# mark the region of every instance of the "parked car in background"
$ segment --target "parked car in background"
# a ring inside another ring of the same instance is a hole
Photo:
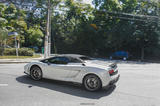
[[[114,52],[110,57],[111,61],[113,59],[120,59],[127,60],[129,57],[129,53],[126,51],[116,51],[118,52]]]

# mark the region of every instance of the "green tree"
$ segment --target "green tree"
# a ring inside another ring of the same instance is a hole
[[[106,1],[100,0],[95,0],[96,5],[97,7],[94,13],[95,17],[94,21],[95,21],[99,29],[97,34],[104,38],[104,41],[102,38],[103,46],[103,52],[112,52],[116,51],[121,50],[129,51],[133,56],[137,57],[141,57],[142,61],[143,60],[145,55],[144,54],[148,55],[152,54],[159,44],[158,43],[158,33],[156,33],[158,29],[158,24],[156,20],[153,16],[157,16],[158,7],[158,2],[147,1],[129,0],[120,0],[119,2],[116,0],[111,0],[113,1],[107,0]],[[150,52],[148,48],[153,48],[155,49],[150,50]]]
[[[8,38],[8,33],[6,29],[1,29],[0,27],[0,55],[3,55],[4,49],[5,44],[6,46],[7,36]]]
[[[42,43],[42,39],[44,36],[44,35],[38,26],[35,26],[33,27],[28,30],[29,38],[29,45],[32,46],[36,46],[40,47]]]
[[[25,33],[27,30],[27,25],[25,21],[25,13],[24,11],[17,8],[16,8],[14,4],[11,4],[5,8],[4,11],[4,15],[3,17],[7,20],[8,24],[7,22],[6,26],[9,32],[17,32],[18,34],[17,40],[18,42],[18,46],[19,48],[21,44],[24,43],[24,37]]]

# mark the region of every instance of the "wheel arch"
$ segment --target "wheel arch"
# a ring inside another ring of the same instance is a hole
[[[34,64],[30,66],[30,70],[34,67],[39,67],[41,70],[41,67],[39,65],[35,64]]]

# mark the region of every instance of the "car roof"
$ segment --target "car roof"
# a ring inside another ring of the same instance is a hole
[[[88,56],[77,54],[55,54],[50,56],[55,56],[53,57],[57,56],[61,56],[64,57],[62,56],[67,57],[79,58],[82,57],[86,57]]]
[[[48,58],[46,58],[39,61],[42,61],[48,59],[50,59],[54,57],[66,57],[70,59],[73,58],[75,58],[81,61],[82,62],[84,61],[79,57],[88,57],[88,56],[77,54],[50,54],[52,55]]]

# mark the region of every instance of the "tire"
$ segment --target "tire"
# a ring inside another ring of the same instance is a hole
[[[128,59],[125,57],[123,57],[123,60],[126,61]]]
[[[40,68],[41,67],[36,66],[32,66],[30,72],[31,78],[35,80],[39,80],[42,79],[42,72]]]
[[[97,76],[93,74],[89,74],[91,75],[87,75],[84,79],[83,84],[86,90],[91,91],[97,91],[101,89],[102,88],[102,84],[100,78]]]

